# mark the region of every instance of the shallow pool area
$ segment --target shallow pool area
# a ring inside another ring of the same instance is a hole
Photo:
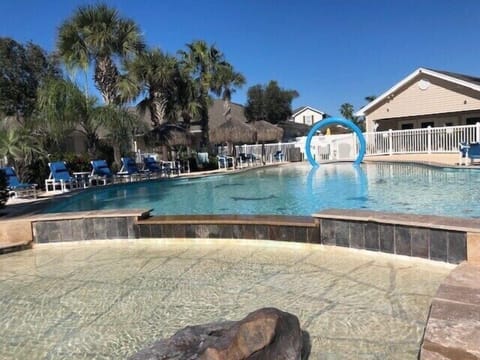
[[[267,306],[273,306],[297,315],[303,329],[309,332],[312,343],[312,358],[357,359],[417,359],[431,300],[439,285],[453,267],[442,263],[341,248],[307,244],[272,243],[268,241],[155,239],[150,240],[96,241],[39,245],[30,250],[3,255],[0,264],[0,352],[5,359],[46,359],[124,358],[159,338],[170,336],[177,330],[189,325],[229,319],[240,319],[253,310]]]
[[[235,174],[220,174],[199,178],[174,178],[166,180],[156,180],[87,189],[63,200],[58,200],[44,211],[49,213],[75,211],[134,208],[153,209],[152,215],[241,214],[301,215],[308,216],[325,209],[359,209],[395,212],[410,214],[422,214],[472,218],[480,218],[480,170],[441,168],[421,165],[394,163],[367,163],[357,167],[349,163],[325,164],[313,169],[308,164],[302,163],[255,169]]]

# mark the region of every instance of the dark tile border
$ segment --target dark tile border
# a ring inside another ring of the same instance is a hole
[[[369,250],[446,262],[457,264],[467,259],[467,231],[462,231],[455,225],[452,230],[446,226],[438,226],[430,227],[431,223],[427,223],[420,227],[417,220],[410,224],[403,219],[397,224],[393,222],[393,216],[382,215],[374,218],[370,216],[360,217],[358,211],[354,211],[354,216],[348,214],[342,219],[336,210],[332,217],[332,212],[318,214],[313,217],[285,216],[247,216],[233,215],[167,216],[147,217],[130,214],[113,214],[93,216],[90,212],[87,217],[81,218],[78,213],[74,218],[61,219],[57,217],[41,219],[32,222],[34,243],[64,242],[83,240],[107,239],[164,238],[207,238],[271,240],[331,245]]]

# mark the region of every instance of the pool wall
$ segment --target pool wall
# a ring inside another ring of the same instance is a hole
[[[461,219],[431,216],[380,213],[369,211],[347,210],[326,210],[309,217],[297,216],[217,215],[149,216],[149,210],[109,211],[51,214],[31,219],[31,240],[35,243],[44,243],[109,239],[165,238],[234,239],[273,240],[340,246],[421,258],[458,264],[465,260],[480,261],[480,219]]]

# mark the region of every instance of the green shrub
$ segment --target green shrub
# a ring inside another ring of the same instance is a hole
[[[23,182],[38,184],[39,188],[43,188],[45,179],[47,179],[49,175],[48,160],[41,158],[39,158],[34,160],[24,168],[24,179],[22,179]]]
[[[6,176],[4,172],[5,171],[0,171],[0,208],[3,208],[5,205],[8,199],[7,180]]]

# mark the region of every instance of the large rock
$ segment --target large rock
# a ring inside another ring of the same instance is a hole
[[[149,347],[134,355],[129,359],[136,360],[156,359],[169,360],[185,359],[192,360],[258,360],[263,359],[290,360],[308,359],[310,351],[310,344],[308,332],[301,331],[298,318],[294,315],[272,308],[263,308],[251,313],[241,321],[230,321],[193,326],[189,326],[179,331],[169,338],[159,340]]]

